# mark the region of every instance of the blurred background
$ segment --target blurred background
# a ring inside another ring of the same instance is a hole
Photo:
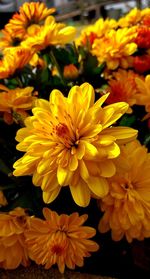
[[[19,8],[23,3],[28,2],[43,2],[49,7],[56,7],[56,21],[64,21],[68,23],[74,23],[79,22],[82,24],[90,22],[95,20],[100,17],[104,18],[109,17],[117,19],[124,14],[128,12],[131,8],[136,7],[141,8],[150,7],[150,0],[138,0],[130,1],[126,0],[122,1],[118,0],[49,0],[37,1],[31,0],[33,1],[15,0],[0,0],[0,27],[2,29],[14,12],[17,12]]]

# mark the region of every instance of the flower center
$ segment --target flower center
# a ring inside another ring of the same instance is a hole
[[[66,138],[66,135],[68,138],[69,132],[68,127],[64,124],[58,123],[60,124],[56,125],[56,128],[55,126],[57,136],[62,138]]]
[[[54,254],[61,255],[63,252],[64,250],[65,249],[58,244],[56,244],[51,247],[51,252]]]
[[[125,181],[125,182],[121,184],[122,188],[124,188],[124,190],[128,190],[131,189],[129,190],[133,189],[133,187],[132,182],[128,180],[129,181]]]
[[[66,148],[71,149],[74,144],[74,138],[72,133],[64,123],[61,123],[57,124],[57,125],[53,127],[53,131],[52,133],[58,137],[60,141]]]

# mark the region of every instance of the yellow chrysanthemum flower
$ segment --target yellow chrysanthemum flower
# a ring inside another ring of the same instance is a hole
[[[33,55],[33,51],[32,50],[28,48],[18,47],[14,47],[10,48],[6,48],[4,51],[3,57],[1,61],[0,62],[0,79],[8,78],[9,77],[13,75],[16,71],[21,69],[27,64],[28,64],[31,59]]]
[[[112,30],[106,34],[103,38],[95,40],[93,45],[92,48],[92,54],[97,56],[98,60],[100,64],[104,62],[106,62],[108,69],[112,69],[113,70],[120,66],[124,68],[128,68],[128,57],[134,53],[137,49],[137,45],[133,42],[137,34],[136,32],[136,28],[132,27],[133,28],[125,28],[116,30]]]
[[[89,204],[91,195],[95,195],[99,197],[105,196],[108,192],[108,183],[106,178],[115,174],[115,166],[112,159],[116,158],[120,154],[119,142],[127,142],[136,137],[137,132],[133,129],[125,127],[110,127],[114,123],[127,111],[128,105],[123,102],[113,104],[103,108],[101,107],[108,95],[103,95],[94,105],[94,98],[95,96],[93,87],[89,83],[85,83],[80,86],[73,86],[69,93],[68,98],[64,97],[62,93],[58,90],[53,90],[50,95],[50,101],[38,99],[33,110],[33,116],[29,117],[25,120],[25,128],[20,129],[17,133],[16,140],[20,142],[17,146],[18,150],[26,152],[22,158],[15,162],[14,167],[14,176],[33,175],[33,184],[41,187],[43,191],[43,198],[45,203],[50,203],[57,197],[62,187],[69,185],[74,201],[81,206],[86,206]]]
[[[136,104],[137,102],[136,98],[138,91],[137,86],[135,80],[135,78],[141,78],[140,76],[131,70],[127,71],[127,70],[120,69],[117,71],[112,73],[112,75],[108,81],[108,87],[107,89],[110,94],[106,101],[108,105],[109,104],[121,101],[127,102],[129,104],[129,108],[127,112],[127,113],[131,113],[132,111],[132,106]]]
[[[76,32],[76,28],[71,26],[66,26],[65,24],[56,22],[53,16],[49,16],[45,21],[45,24],[38,29],[36,34],[33,36],[27,36],[29,37],[20,44],[24,47],[31,48],[32,48],[36,51],[42,50],[51,45],[62,45],[67,43],[73,40],[75,36]]]
[[[89,239],[95,235],[96,231],[95,229],[88,226],[83,226],[83,224],[87,219],[88,216],[86,214],[79,217],[78,213],[73,213],[70,215],[63,214],[59,215],[55,212],[47,208],[43,208],[43,213],[46,220],[42,220],[37,218],[30,218],[30,227],[28,231],[26,231],[26,241],[31,259],[35,261],[38,265],[39,264],[45,265],[45,269],[49,269],[52,265],[57,264],[60,272],[64,274],[65,266],[71,269],[75,269],[76,265],[80,267],[84,265],[84,257],[88,257],[91,255],[90,252],[94,252],[99,249],[99,245],[93,241]]]
[[[26,267],[29,263],[27,249],[25,242],[24,232],[27,227],[26,216],[24,209],[20,208],[17,208],[12,211],[8,213],[0,213],[0,263],[0,267],[6,269],[14,269],[18,267],[21,264]]]
[[[29,3],[26,2],[20,7],[19,12],[19,13],[14,14],[12,18],[10,19],[8,24],[5,25],[5,30],[12,34],[13,35],[17,36],[22,39],[24,39],[28,34],[28,29],[33,26],[43,25],[43,21],[51,14],[55,12],[55,8],[52,8],[48,9],[45,5],[44,3],[39,3],[41,2],[33,3],[35,2]]]
[[[150,153],[147,153],[147,149],[143,146],[137,141],[134,141],[121,148],[122,150],[120,157],[116,159],[117,163],[117,172],[115,176],[109,179],[110,190],[107,196],[100,201],[101,210],[105,212],[99,224],[99,228],[100,232],[106,232],[111,229],[112,235],[113,240],[119,241],[124,235],[130,243],[134,239],[142,240],[146,237],[150,237]]]
[[[145,80],[143,80],[137,77],[135,80],[139,93],[137,95],[137,103],[138,105],[142,105],[145,106],[145,111],[146,109],[147,114],[145,118],[149,118],[150,116],[150,75],[147,75],[145,78]]]
[[[141,21],[142,17],[142,11],[136,8],[132,9],[129,13],[128,12],[126,16],[122,17],[118,20],[118,24],[119,26],[125,28],[123,27],[128,27],[136,25]]]
[[[18,116],[18,117],[25,113],[25,111],[32,109],[36,96],[35,98],[33,91],[34,88],[32,87],[20,88],[10,89],[5,86],[0,84],[0,112],[4,113],[3,114],[4,121],[9,124],[12,124],[12,122],[17,120],[17,114]],[[26,118],[28,114],[26,112]]]
[[[100,38],[106,34],[106,32],[110,31],[112,29],[116,28],[117,26],[118,25],[116,20],[112,19],[108,19],[104,20],[105,19],[99,18],[94,24],[87,26],[82,29],[81,34],[76,40],[76,45],[86,45],[90,44],[91,45],[93,44],[95,39],[98,38]]]

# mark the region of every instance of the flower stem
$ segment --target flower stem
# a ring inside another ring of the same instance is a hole
[[[54,54],[52,50],[50,50],[50,55],[52,63],[55,65],[59,74],[59,76],[64,86],[65,84],[66,86],[65,78],[64,80],[63,74],[60,67]]]

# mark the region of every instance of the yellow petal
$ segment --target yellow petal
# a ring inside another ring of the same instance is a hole
[[[105,178],[95,177],[90,176],[87,183],[88,183],[89,189],[90,187],[91,192],[93,192],[97,197],[102,198],[107,195],[109,188],[109,186],[107,180]]]
[[[58,166],[57,173],[57,177],[59,185],[64,186],[68,185],[72,176],[72,172],[67,169],[68,168],[63,168],[60,166]]]
[[[90,199],[90,191],[87,184],[82,180],[80,180],[76,186],[74,186],[70,185],[70,190],[73,198],[76,204],[80,206],[85,207],[89,205]]]
[[[53,191],[49,192],[43,192],[43,201],[46,203],[50,203],[54,201],[58,195],[61,189],[61,187],[56,187],[58,188]]]
[[[132,128],[126,127],[113,127],[105,129],[104,133],[109,135],[111,135],[117,139],[117,143],[122,144],[126,143],[130,141],[131,141],[137,137],[137,135],[138,131]]]

